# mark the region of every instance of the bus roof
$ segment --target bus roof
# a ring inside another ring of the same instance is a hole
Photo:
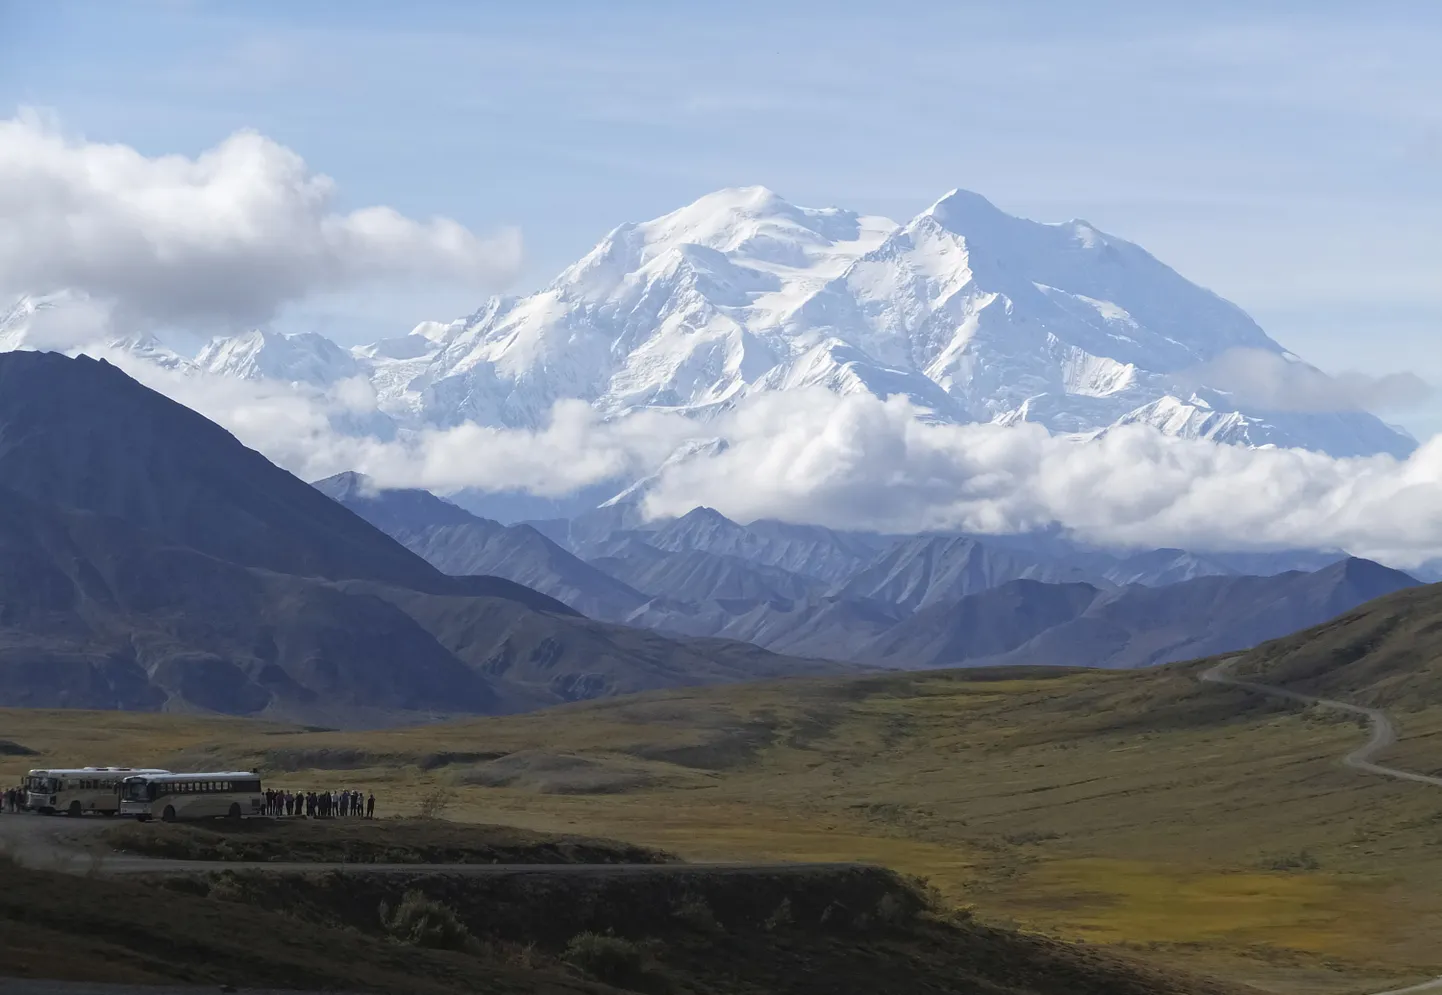
[[[192,780],[224,780],[257,779],[260,775],[254,771],[187,772],[183,773],[176,773],[165,771],[140,771],[125,780],[140,778],[151,781],[176,782]]]
[[[54,776],[108,774],[110,773],[132,775],[140,774],[144,775],[169,773],[162,769],[135,768],[125,767],[85,767],[76,768],[31,769],[26,776]]]

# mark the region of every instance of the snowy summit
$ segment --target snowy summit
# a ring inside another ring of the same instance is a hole
[[[466,422],[536,428],[559,398],[582,398],[607,417],[649,407],[707,416],[753,392],[820,386],[836,392],[907,396],[937,421],[1042,424],[1055,433],[1089,435],[1121,424],[1146,423],[1168,434],[1242,445],[1302,447],[1341,456],[1411,452],[1416,442],[1364,411],[1300,412],[1244,408],[1220,385],[1198,381],[1197,373],[1234,349],[1300,364],[1238,307],[1187,280],[1139,247],[1078,220],[1048,225],[1008,215],[977,194],[954,190],[904,225],[839,209],[797,207],[763,186],[720,190],[655,220],[618,226],[546,287],[526,297],[494,297],[471,316],[446,324],[427,321],[409,334],[347,351],[314,332],[290,336],[258,332],[209,343],[195,362],[208,373],[321,385],[360,376],[371,380],[383,413],[402,428]]]

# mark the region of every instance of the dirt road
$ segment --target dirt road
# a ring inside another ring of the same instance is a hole
[[[1442,778],[1380,765],[1373,760],[1397,742],[1395,726],[1383,711],[1336,700],[1317,697],[1274,686],[1247,681],[1230,676],[1229,670],[1241,657],[1232,657],[1209,669],[1200,676],[1200,681],[1238,687],[1263,695],[1308,704],[1312,704],[1365,717],[1370,722],[1371,736],[1367,743],[1344,756],[1341,763],[1351,768],[1385,777],[1442,787]]]
[[[1397,742],[1396,729],[1390,718],[1381,710],[1304,694],[1280,687],[1247,681],[1231,676],[1229,670],[1241,657],[1232,657],[1205,671],[1199,678],[1204,682],[1237,687],[1262,695],[1307,704],[1316,705],[1365,717],[1369,722],[1371,734],[1367,743],[1343,756],[1342,762],[1345,766],[1374,775],[1428,785],[1442,787],[1442,778],[1385,766],[1375,762],[1375,758]],[[1442,976],[1412,986],[1380,992],[1372,995],[1420,995],[1431,992],[1442,992]]]

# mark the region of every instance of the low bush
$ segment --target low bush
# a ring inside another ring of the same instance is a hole
[[[566,946],[562,960],[590,977],[608,984],[622,985],[635,981],[644,974],[645,956],[640,946],[624,938],[591,932],[583,932],[573,937]]]
[[[446,787],[437,787],[423,797],[418,807],[418,816],[423,819],[440,819],[455,801],[456,791]]]
[[[791,926],[795,923],[795,917],[789,897],[783,898],[776,908],[765,921],[764,925],[767,931],[775,931]]]
[[[393,915],[385,903],[380,905],[380,916],[383,927],[390,936],[399,942],[427,948],[465,951],[474,949],[476,943],[470,932],[452,908],[427,896],[418,890],[407,891]]]
[[[714,935],[724,930],[707,901],[701,896],[688,894],[677,903],[673,910],[673,917],[697,932]]]
[[[1265,869],[1276,871],[1309,871],[1318,870],[1321,866],[1320,862],[1308,851],[1304,849],[1295,853],[1279,854],[1264,858],[1261,865]]]

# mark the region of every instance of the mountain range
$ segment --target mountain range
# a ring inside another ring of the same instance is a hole
[[[854,666],[907,668],[1005,662],[1130,667],[1253,645],[1320,621],[1416,581],[1367,561],[1344,559],[1319,569],[1294,553],[1247,560],[1275,571],[1271,576],[1243,575],[1225,559],[1165,549],[1127,556],[1076,547],[1057,537],[882,536],[763,521],[742,526],[705,507],[666,522],[641,523],[625,506],[602,507],[575,520],[502,526],[423,491],[383,491],[358,473],[306,485],[201,416],[142,386],[105,361],[25,351],[0,355],[0,705],[213,711],[347,725],[405,722],[458,714],[494,714],[641,690],[845,671]]]
[[[550,536],[529,524],[507,526],[478,517],[423,490],[380,490],[364,476],[347,472],[315,485],[441,568],[483,571],[521,582],[602,618],[668,633],[740,640],[786,654],[900,668],[1021,663],[1134,668],[1249,647],[1327,620],[1371,599],[1418,584],[1411,576],[1365,560],[1306,554],[1250,555],[1244,565],[1265,575],[1243,573],[1223,557],[1202,557],[1180,550],[1152,550],[1124,557],[1059,542],[1022,544],[961,535],[875,536],[763,521],[744,527],[705,507],[668,522],[638,528],[616,518],[609,533],[595,520],[570,528],[542,522]]]
[[[211,341],[189,359],[142,335],[111,344],[150,362],[195,373],[321,388],[357,378],[370,382],[379,409],[370,416],[336,415],[337,430],[383,436],[463,423],[534,428],[545,424],[556,401],[580,397],[608,419],[643,410],[681,412],[694,418],[703,437],[707,419],[755,394],[820,387],[836,392],[909,397],[928,419],[945,422],[1039,423],[1054,433],[1089,438],[1124,424],[1147,424],[1166,434],[1241,445],[1299,447],[1342,456],[1412,452],[1416,441],[1364,411],[1290,411],[1240,392],[1224,372],[1228,355],[1261,357],[1282,373],[1319,374],[1277,343],[1238,307],[1188,281],[1138,246],[1078,220],[1046,225],[1008,215],[977,194],[954,190],[904,224],[836,208],[800,208],[761,186],[720,190],[652,221],[622,224],[542,289],[525,297],[494,297],[472,314],[450,322],[423,322],[407,334],[348,349],[312,331],[288,335],[262,329]],[[25,348],[36,309],[64,303],[25,300],[0,317],[0,349]],[[511,519],[546,515],[539,500],[510,511]]]
[[[217,425],[139,384],[106,362],[39,352],[0,354],[0,705],[200,710],[346,724],[413,721],[443,714],[508,712],[564,701],[655,688],[841,670],[841,665],[781,657],[744,643],[668,636],[588,619],[561,601],[507,578],[445,574],[346,508],[248,449]]]

